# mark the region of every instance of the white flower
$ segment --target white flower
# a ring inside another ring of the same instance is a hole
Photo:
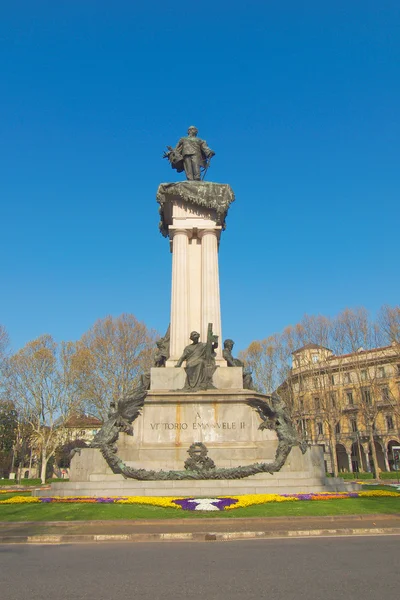
[[[218,503],[219,499],[217,498],[197,498],[199,499],[194,499],[188,500],[188,503],[196,503],[195,510],[212,511],[219,511],[219,507],[212,503]]]

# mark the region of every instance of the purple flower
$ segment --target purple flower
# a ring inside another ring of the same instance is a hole
[[[117,500],[120,498],[118,498],[100,497],[98,498],[96,498],[96,502],[99,503],[113,503]]]
[[[184,510],[195,510],[197,504],[196,503],[193,498],[189,498],[185,499],[179,499],[173,500],[174,503],[179,505]]]

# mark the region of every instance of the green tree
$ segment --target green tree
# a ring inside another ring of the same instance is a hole
[[[18,421],[18,415],[13,405],[8,402],[0,402],[0,472],[2,477],[6,476],[10,472],[12,465],[13,455],[15,444],[17,439]]]

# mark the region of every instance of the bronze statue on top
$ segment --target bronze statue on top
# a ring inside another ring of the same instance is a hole
[[[172,168],[180,172],[185,171],[186,179],[190,181],[200,181],[205,175],[209,166],[211,159],[216,153],[208,147],[206,141],[197,137],[198,131],[196,127],[192,126],[188,130],[188,136],[180,138],[175,149],[170,146],[166,146],[168,151],[164,152],[163,158],[168,158]],[[201,177],[201,170],[203,170],[203,177]]]

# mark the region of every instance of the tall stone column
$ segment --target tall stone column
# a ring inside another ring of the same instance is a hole
[[[170,226],[169,230],[172,241],[172,276],[171,299],[170,340],[170,360],[174,362],[179,359],[183,349],[188,343],[189,322],[188,305],[188,254],[189,230]]]
[[[347,450],[346,448],[347,459],[348,457],[349,472],[352,473],[353,473],[352,458],[351,448],[350,450]]]
[[[369,445],[367,444],[362,444],[362,445],[364,452],[366,464],[366,468],[367,472],[371,472],[371,467],[369,455]]]
[[[204,229],[199,232],[199,236],[201,240],[201,270],[202,295],[201,302],[201,339],[206,342],[208,323],[213,323],[213,333],[219,336],[219,344],[216,353],[216,361],[220,364],[227,364],[222,357],[222,348],[223,342],[222,338],[220,300],[218,257],[218,243],[221,227],[216,227],[212,229]]]
[[[383,445],[383,452],[385,465],[386,471],[390,472],[390,468],[388,454],[387,449],[385,445]]]

